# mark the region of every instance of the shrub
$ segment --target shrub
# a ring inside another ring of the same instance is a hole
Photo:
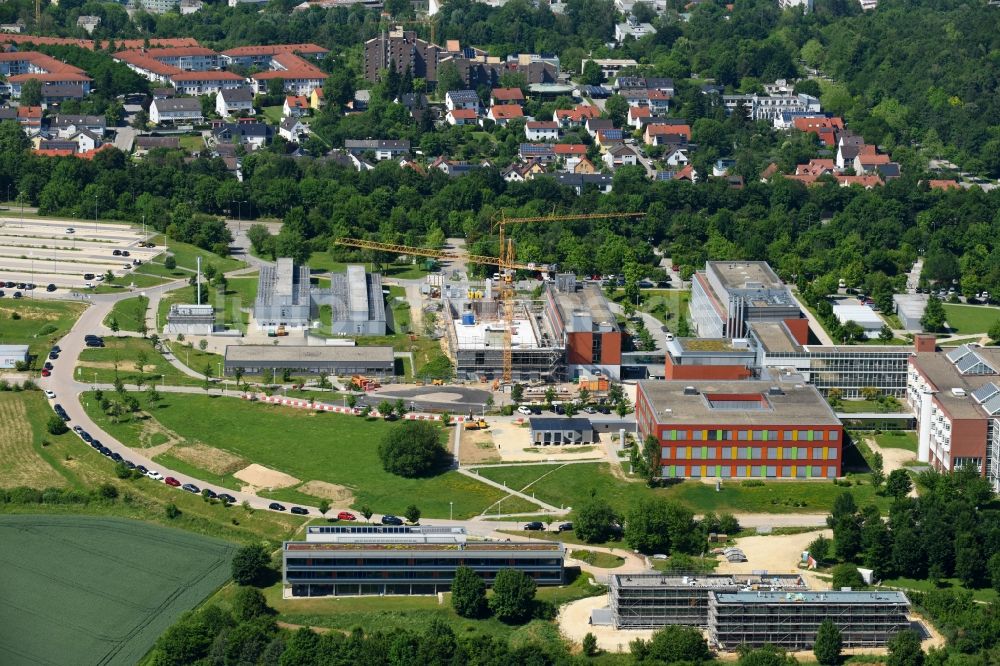
[[[522,571],[511,569],[501,569],[494,578],[493,595],[489,601],[490,608],[498,619],[504,622],[523,622],[531,617],[536,589],[536,582]]]
[[[248,585],[260,581],[269,568],[270,564],[270,556],[262,544],[252,544],[243,547],[238,550],[233,558],[231,568],[233,581],[241,585]]]
[[[172,503],[170,503],[165,506],[165,513],[168,519],[174,519],[180,516],[181,512],[177,506]]]
[[[96,492],[98,497],[108,500],[115,500],[119,495],[117,487],[109,483],[104,483],[99,485]]]
[[[65,434],[69,429],[64,421],[59,416],[53,415],[47,420],[47,431],[54,436]]]

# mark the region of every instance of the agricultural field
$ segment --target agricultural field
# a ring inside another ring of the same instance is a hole
[[[0,488],[10,488],[20,486],[28,486],[36,488],[63,487],[67,484],[66,479],[52,466],[51,454],[41,445],[46,436],[45,424],[50,412],[45,400],[39,391],[24,392],[0,392]]]
[[[1000,308],[984,306],[975,306],[945,303],[943,306],[945,310],[947,325],[954,333],[963,334],[986,333],[994,323],[1000,320]]]
[[[145,523],[115,518],[72,516],[0,515],[0,563],[4,570],[4,602],[0,607],[0,661],[7,663],[69,663],[134,664],[149,650],[156,638],[184,612],[201,601],[229,579],[229,564],[236,546],[223,541]]]
[[[597,497],[605,499],[618,511],[624,513],[637,501],[650,496],[658,496],[676,500],[695,512],[827,513],[834,500],[845,488],[823,480],[809,482],[787,481],[766,481],[761,485],[745,486],[739,481],[731,480],[723,482],[721,492],[716,492],[714,485],[693,481],[687,481],[652,490],[642,483],[619,480],[613,476],[607,463],[563,465],[554,464],[502,467],[482,467],[477,470],[483,477],[506,484],[511,489],[533,494],[540,500],[559,506],[580,507],[593,493]],[[859,506],[872,502],[883,508],[888,507],[888,499],[875,495],[873,486],[867,483],[849,487]],[[864,474],[849,477],[855,481],[866,481]]]
[[[0,344],[28,344],[31,357],[44,356],[52,345],[68,331],[86,308],[86,304],[77,302],[35,299],[22,299],[18,301],[9,298],[0,299]],[[39,368],[44,359],[33,362]]]
[[[377,455],[377,444],[389,425],[381,421],[345,415],[312,412],[221,397],[192,394],[170,394],[146,416],[146,423],[115,425],[85,396],[85,403],[92,418],[115,434],[123,434],[127,443],[136,443],[145,429],[168,434],[168,440],[177,444],[163,447],[155,459],[211,482],[236,488],[254,483],[246,468],[255,463],[277,473],[273,481],[259,483],[262,495],[284,501],[314,504],[326,496],[337,506],[370,506],[379,513],[402,513],[409,504],[415,503],[426,517],[447,517],[453,501],[454,518],[470,518],[493,506],[505,496],[503,492],[452,471],[425,479],[406,479],[384,472]],[[531,511],[535,509],[522,500],[509,499],[502,502],[503,510]],[[148,445],[163,445],[167,440],[150,440]]]
[[[146,328],[146,314],[148,310],[149,301],[148,297],[141,296],[130,298],[118,301],[105,319],[104,325],[110,327],[113,320],[122,331],[145,332]]]

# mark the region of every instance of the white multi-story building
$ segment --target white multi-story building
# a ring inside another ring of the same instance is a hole
[[[704,271],[696,272],[692,277],[692,288],[690,306],[691,317],[699,337],[720,338],[745,338],[747,322],[774,322],[801,318],[801,310],[787,287],[765,261],[708,261]]]
[[[615,29],[615,40],[620,44],[624,42],[626,38],[631,37],[637,40],[649,35],[656,34],[656,29],[649,23],[645,22],[641,22],[633,15],[629,14],[625,22],[616,24]]]
[[[976,345],[964,345],[946,352],[918,352],[909,359],[906,398],[918,421],[918,460],[943,471],[951,471],[971,465],[989,481],[995,492],[1000,490],[1000,347],[980,347]]]
[[[766,120],[772,122],[783,113],[795,113],[804,112],[817,113],[821,112],[821,105],[819,99],[806,94],[776,95],[723,95],[723,101],[728,114],[740,108],[744,109],[750,119],[755,120]]]

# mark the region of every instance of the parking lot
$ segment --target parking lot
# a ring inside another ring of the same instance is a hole
[[[156,248],[144,248],[139,245],[143,240],[142,231],[122,224],[95,223],[78,220],[41,219],[9,217],[0,217],[0,281],[7,292],[6,282],[33,283],[42,291],[51,283],[58,289],[81,290],[101,282],[97,278],[110,271],[123,283],[138,261],[145,263],[162,251]]]

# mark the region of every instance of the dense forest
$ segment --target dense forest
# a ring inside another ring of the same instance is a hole
[[[886,481],[886,493],[897,496],[885,520],[874,505],[857,508],[849,491],[838,498],[828,519],[834,533],[832,556],[845,562],[856,562],[872,569],[877,580],[887,580],[898,577],[932,582],[932,589],[926,593],[909,592],[918,608],[929,614],[948,640],[948,650],[932,655],[931,664],[976,664],[995,663],[1000,657],[1000,606],[996,603],[975,603],[972,591],[991,587],[1000,592],[1000,517],[988,482],[979,476],[974,467],[966,467],[950,476],[926,471],[917,478],[922,491],[919,497],[906,496],[911,484],[903,471],[893,472]],[[825,551],[827,545],[814,543],[810,550]],[[956,589],[950,581],[957,579],[965,589]],[[839,572],[834,569],[835,586]]]

